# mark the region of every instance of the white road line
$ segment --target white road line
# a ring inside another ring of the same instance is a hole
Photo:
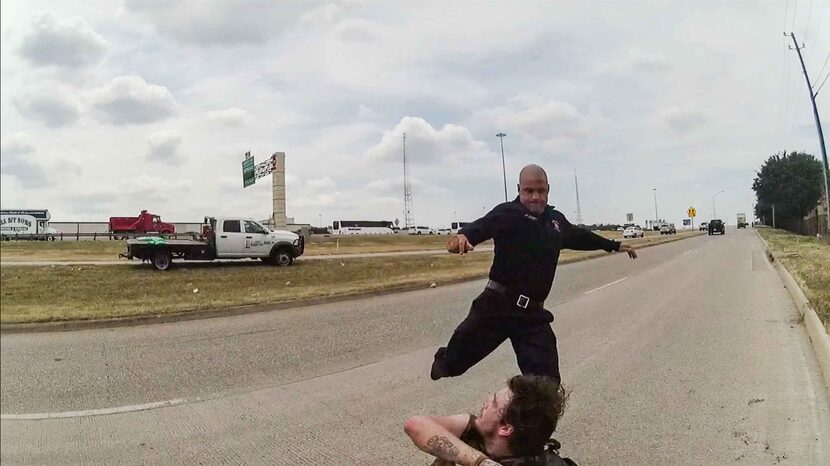
[[[173,399],[164,401],[141,404],[116,407],[87,410],[44,413],[10,414],[0,414],[0,419],[5,420],[40,420],[66,418],[72,418],[96,416],[125,413],[169,407],[185,403],[194,400],[180,399]]]
[[[685,255],[690,253],[694,251],[695,250],[688,250],[683,253],[680,255]]]
[[[586,295],[616,284],[626,280],[630,277],[627,276],[625,277],[617,280],[604,285],[586,292],[584,294]]]

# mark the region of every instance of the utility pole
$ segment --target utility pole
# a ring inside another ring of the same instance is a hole
[[[772,217],[773,229],[777,228],[776,227],[775,207],[775,206],[776,205],[772,204]]]
[[[576,219],[577,225],[581,225],[583,222],[578,188],[578,179],[574,168],[575,183],[576,197],[576,204],[577,208],[576,215]]]
[[[501,132],[496,135],[500,139],[501,151],[503,166],[504,189],[505,202],[509,201],[507,195],[506,174],[505,161],[504,154],[503,139],[507,134],[503,132]]]
[[[799,47],[793,32],[789,34],[792,39],[799,58],[800,62],[805,78],[812,105],[815,122],[818,134],[823,163],[823,174],[825,190],[825,198],[826,218],[828,230],[828,234],[830,234],[830,190],[828,178],[830,172],[822,128],[815,101],[818,91],[814,92],[802,57],[801,50],[804,46]]]
[[[656,192],[656,188],[653,188],[654,197],[655,213],[655,222],[658,222],[659,220],[658,212],[657,207],[657,201]]]
[[[406,133],[404,132],[402,136],[403,167],[404,171],[404,195],[405,207],[404,216],[405,228],[409,229],[410,227],[414,226],[414,218],[412,212],[412,194],[409,176],[410,176],[409,171],[408,162],[406,156]]]
[[[712,220],[716,219],[717,217],[716,213],[715,198],[720,194],[724,192],[725,191],[721,190],[712,197],[712,201],[713,211]]]

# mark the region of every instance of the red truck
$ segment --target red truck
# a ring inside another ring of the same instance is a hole
[[[112,234],[145,234],[149,233],[170,234],[175,233],[175,227],[173,224],[162,222],[158,215],[150,213],[146,210],[142,210],[138,217],[110,217],[109,222],[109,229]]]

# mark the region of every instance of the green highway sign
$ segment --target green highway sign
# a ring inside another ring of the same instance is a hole
[[[254,184],[256,179],[255,174],[255,165],[253,156],[251,156],[250,152],[246,152],[245,156],[246,156],[242,163],[243,187],[247,187]]]

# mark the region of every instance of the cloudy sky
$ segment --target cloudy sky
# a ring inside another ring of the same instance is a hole
[[[803,74],[781,31],[792,31],[806,43],[805,60],[816,87],[830,70],[830,35],[830,1],[699,2],[318,2],[146,0],[56,2],[3,0],[0,114],[2,126],[2,208],[49,208],[55,221],[105,221],[110,215],[133,215],[144,207],[171,221],[197,221],[206,215],[238,215],[263,219],[271,214],[270,177],[243,190],[240,160],[249,149],[260,162],[277,150],[287,153],[287,213],[299,222],[328,224],[335,219],[403,219],[402,133],[406,131],[416,223],[445,227],[452,219],[471,220],[504,199],[498,132],[503,131],[509,196],[515,196],[518,169],[533,162],[548,169],[551,187],[550,203],[575,220],[574,171],[578,176],[583,219],[587,222],[623,222],[630,211],[639,223],[654,217],[654,187],[660,216],[680,224],[688,206],[696,206],[701,219],[711,218],[712,197],[717,191],[717,214],[733,224],[735,213],[752,211],[754,172],[768,156],[782,149],[820,153]],[[818,96],[819,111],[830,126],[830,84]]]

